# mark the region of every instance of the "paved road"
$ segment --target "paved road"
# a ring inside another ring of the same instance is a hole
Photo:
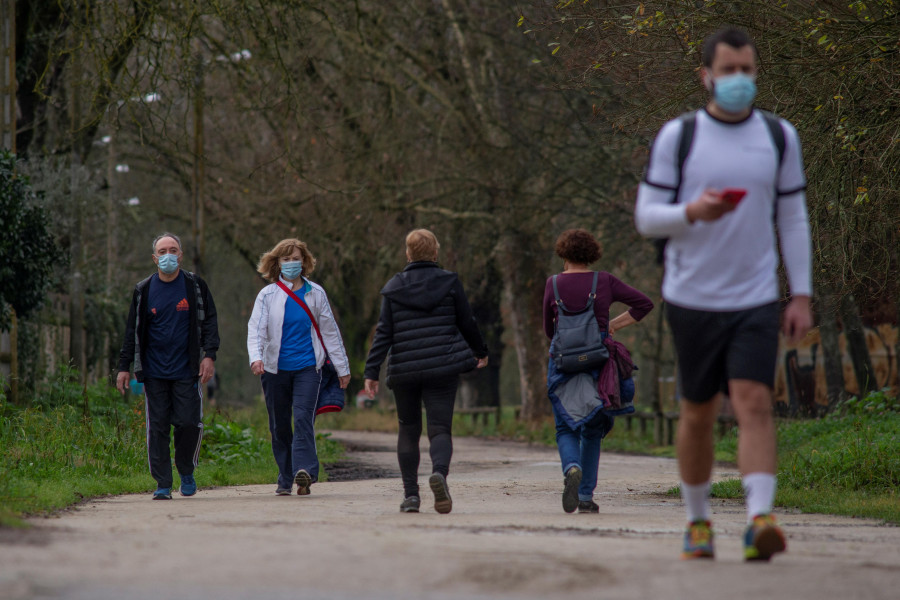
[[[316,484],[310,497],[275,497],[273,485],[201,490],[196,497],[153,503],[146,494],[97,499],[53,518],[33,520],[34,527],[23,534],[0,530],[0,599],[251,599],[478,599],[482,598],[751,599],[900,599],[900,529],[868,520],[782,512],[790,551],[767,564],[747,564],[741,561],[740,534],[744,526],[743,508],[734,502],[717,502],[714,507],[719,557],[713,562],[678,561],[684,515],[681,503],[663,494],[678,481],[674,462],[667,459],[613,455],[601,457],[600,515],[564,514],[559,503],[562,481],[555,450],[516,443],[457,439],[450,483],[455,507],[450,515],[435,514],[425,476],[429,461],[423,460],[423,513],[400,514],[401,489],[398,477]],[[334,437],[352,445],[352,460],[396,474],[393,435],[335,431]]]

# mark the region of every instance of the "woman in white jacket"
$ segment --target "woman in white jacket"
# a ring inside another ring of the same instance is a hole
[[[248,325],[248,352],[252,374],[260,375],[268,414],[273,453],[279,470],[276,495],[291,495],[293,482],[297,484],[297,495],[308,495],[312,484],[317,481],[319,466],[315,442],[314,419],[326,352],[338,374],[341,388],[345,388],[350,381],[349,364],[338,327],[323,288],[307,279],[314,269],[316,261],[304,242],[296,239],[285,239],[261,256],[257,269],[267,281],[273,282],[259,291]],[[319,332],[310,320],[309,313],[316,320]]]

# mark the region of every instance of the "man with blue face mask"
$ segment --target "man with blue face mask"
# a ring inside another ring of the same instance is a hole
[[[713,430],[724,394],[730,398],[739,426],[738,459],[747,505],[747,525],[743,539],[745,560],[766,560],[786,548],[784,537],[771,514],[775,495],[776,450],[772,400],[779,335],[780,300],[787,299],[781,328],[786,340],[795,344],[811,329],[811,245],[805,198],[806,185],[798,133],[787,121],[754,108],[758,55],[751,39],[742,30],[730,28],[716,32],[704,42],[701,78],[712,98],[704,108],[664,124],[653,144],[645,177],[639,189],[635,213],[637,230],[648,237],[667,238],[662,292],[678,358],[681,400],[677,448],[682,494],[688,516],[682,558],[713,558],[714,552],[708,500],[713,460]],[[784,296],[778,279],[778,240],[790,291]]]
[[[152,258],[157,267],[157,272],[138,283],[135,288],[128,317],[124,341],[120,355],[117,389],[124,394],[129,382],[129,371],[133,361],[136,380],[144,384],[148,453],[151,474],[158,484],[152,499],[172,499],[173,475],[169,451],[170,431],[174,426],[175,463],[180,477],[180,491],[183,496],[193,496],[198,489],[193,475],[197,462],[202,434],[202,386],[212,378],[219,340],[215,305],[206,283],[198,275],[181,270],[183,254],[180,239],[173,234],[165,233],[154,239]]]

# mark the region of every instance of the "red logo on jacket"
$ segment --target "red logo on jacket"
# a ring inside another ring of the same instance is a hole
[[[188,302],[186,298],[183,298],[176,306],[176,311],[187,311],[189,310],[189,306]]]

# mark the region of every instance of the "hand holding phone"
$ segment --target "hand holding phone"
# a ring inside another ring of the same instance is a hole
[[[746,194],[746,190],[738,188],[726,188],[722,190],[721,195],[722,200],[731,204],[736,205],[741,201]]]

